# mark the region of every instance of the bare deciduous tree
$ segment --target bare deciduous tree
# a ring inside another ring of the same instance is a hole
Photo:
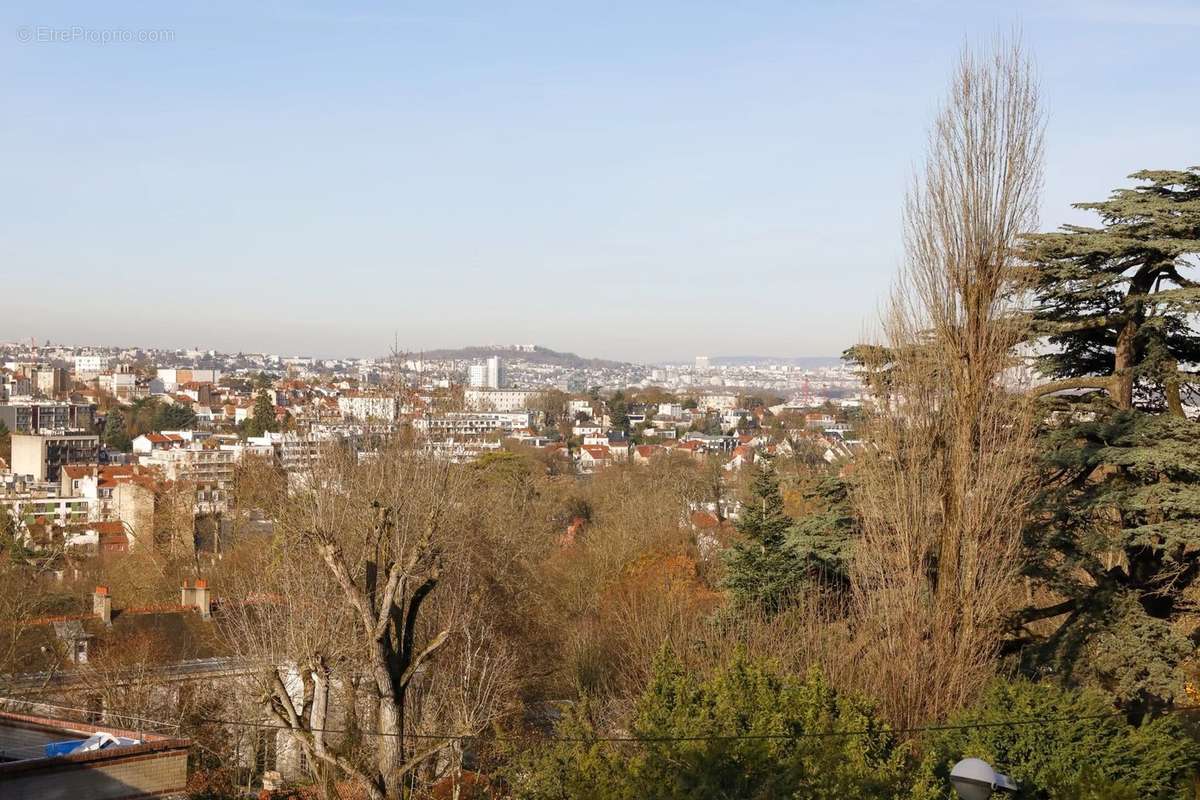
[[[886,347],[866,350],[865,368],[886,373],[887,380],[874,382],[877,403],[868,428],[875,448],[863,458],[852,496],[864,533],[854,566],[855,629],[864,640],[863,678],[880,695],[894,720],[905,725],[936,718],[962,705],[992,670],[998,633],[1017,583],[1021,523],[1029,486],[1029,410],[1020,396],[1005,389],[1004,377],[1021,336],[1016,259],[1019,238],[1034,229],[1041,177],[1042,125],[1033,70],[1019,43],[1000,42],[992,55],[982,58],[965,49],[953,79],[949,96],[932,129],[924,168],[908,197],[905,210],[906,263],[885,322]]]
[[[461,508],[456,475],[451,466],[402,447],[386,446],[361,463],[349,452],[330,455],[277,512],[277,538],[252,586],[240,587],[223,617],[224,636],[235,651],[260,663],[258,687],[265,713],[287,733],[321,778],[339,772],[358,780],[372,798],[399,798],[413,772],[432,754],[446,747],[453,738],[414,738],[410,713],[417,704],[412,695],[416,681],[451,636],[451,620],[443,619],[431,629],[425,609],[442,579],[442,548]],[[326,730],[341,730],[346,718],[357,717],[356,698],[365,698],[367,713],[361,729],[371,739],[368,759],[341,747]]]

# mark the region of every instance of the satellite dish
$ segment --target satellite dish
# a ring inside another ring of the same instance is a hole
[[[950,782],[961,800],[988,800],[998,790],[1014,792],[1018,790],[1018,784],[1007,776],[997,772],[986,762],[978,758],[967,758],[958,762],[951,771]]]

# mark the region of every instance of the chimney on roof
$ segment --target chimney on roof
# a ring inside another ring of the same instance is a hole
[[[112,600],[107,586],[97,586],[93,594],[93,614],[106,625],[111,625],[112,607]]]
[[[207,586],[206,579],[197,579],[193,586],[185,579],[181,591],[181,606],[197,609],[203,619],[209,619],[211,615],[211,608],[212,598],[211,591]]]

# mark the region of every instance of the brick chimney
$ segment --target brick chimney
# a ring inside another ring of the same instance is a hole
[[[196,579],[194,586],[185,580],[181,591],[181,605],[198,610],[202,618],[209,619],[211,615],[212,594],[205,579]]]
[[[112,611],[112,600],[107,586],[97,586],[93,594],[93,614],[106,625],[111,625]]]

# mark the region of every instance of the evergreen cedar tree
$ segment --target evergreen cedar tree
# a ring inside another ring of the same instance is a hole
[[[1200,340],[1190,322],[1200,307],[1200,284],[1195,281],[1195,257],[1200,251],[1200,167],[1182,171],[1143,171],[1133,175],[1142,185],[1116,191],[1108,201],[1077,206],[1098,212],[1104,227],[1067,226],[1060,232],[1030,236],[1028,255],[1037,303],[1033,316],[1033,338],[1048,337],[1053,349],[1040,357],[1040,369],[1055,381],[1037,390],[1042,396],[1057,388],[1102,390],[1048,398],[1040,434],[1042,493],[1026,534],[1028,573],[1056,599],[1025,610],[1018,621],[1019,633],[1010,646],[1021,651],[1024,667],[1034,674],[1052,674],[1072,683],[1092,683],[1109,690],[1135,712],[1148,711],[1181,698],[1200,626],[1192,612],[1200,567],[1200,424],[1183,416],[1182,401],[1196,403],[1198,375],[1187,368],[1200,362]]]

